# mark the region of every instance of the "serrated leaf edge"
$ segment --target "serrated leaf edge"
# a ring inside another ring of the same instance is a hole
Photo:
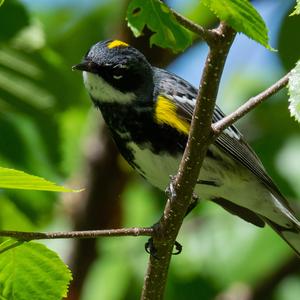
[[[291,115],[296,121],[300,123],[300,59],[296,64],[296,66],[291,70],[289,78],[288,88],[289,100],[288,98],[289,104],[289,108],[288,106]]]

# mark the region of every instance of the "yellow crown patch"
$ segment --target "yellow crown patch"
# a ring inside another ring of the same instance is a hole
[[[126,47],[130,46],[126,43],[122,41],[118,40],[115,40],[111,42],[106,46],[110,49],[117,47]]]

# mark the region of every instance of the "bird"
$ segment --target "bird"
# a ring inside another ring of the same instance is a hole
[[[72,67],[82,72],[84,85],[93,103],[101,112],[104,119],[121,154],[134,169],[151,184],[164,192],[169,183],[170,175],[176,174],[187,142],[193,112],[196,102],[198,90],[188,82],[180,77],[166,70],[152,66],[140,51],[121,40],[106,40],[95,43],[88,51],[80,63]],[[264,227],[267,223],[300,257],[300,223],[288,202],[266,171],[262,163],[235,125],[231,125],[221,133],[215,141],[208,148],[194,192],[201,199],[209,200],[219,205],[229,212],[259,227]],[[225,115],[220,108],[216,105],[214,110],[212,122],[216,122],[222,119]]]

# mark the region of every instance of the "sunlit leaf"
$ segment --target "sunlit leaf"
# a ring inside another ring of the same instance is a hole
[[[298,61],[295,67],[291,72],[291,74],[289,78],[289,86],[288,84],[289,92],[289,97],[290,95],[289,101],[290,103],[289,108],[291,116],[295,117],[295,118],[299,123],[300,121],[300,61]]]
[[[164,48],[171,48],[171,50],[175,52],[182,51],[191,44],[191,36],[188,31],[183,28],[176,20],[174,16],[170,13],[169,9],[165,4],[158,0],[132,0],[129,4],[127,11],[127,17],[128,25],[131,29],[136,37],[143,35],[141,34],[146,25],[150,30],[154,32],[150,39],[150,45],[155,44]]]
[[[54,183],[33,175],[30,175],[22,171],[6,168],[0,167],[0,188],[14,189],[37,190],[49,191],[64,192],[77,192],[81,190],[74,190],[61,186],[59,186]]]
[[[290,15],[290,16],[299,15],[300,15],[300,0],[297,0],[297,3],[294,9],[294,10]]]
[[[225,21],[234,29],[238,32],[242,32],[250,38],[256,41],[264,46],[269,49],[271,49],[268,43],[268,31],[264,21],[260,15],[248,0],[203,0],[202,3],[208,7],[220,20]]]
[[[4,2],[4,0],[0,0],[0,7]]]
[[[72,278],[71,272],[68,268],[61,260],[56,253],[50,250],[41,244],[33,242],[23,242],[8,240],[0,245],[0,299],[19,299],[60,300],[67,295],[68,285]]]
[[[41,49],[46,46],[46,43],[44,30],[42,26],[39,22],[32,22],[30,25],[21,30],[19,34],[13,39],[13,46],[20,49],[24,49],[27,51],[34,51],[40,49]]]

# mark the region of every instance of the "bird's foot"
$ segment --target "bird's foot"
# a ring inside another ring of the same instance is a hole
[[[156,259],[159,259],[157,255],[157,250],[155,246],[154,245],[153,238],[149,238],[149,239],[145,244],[145,251],[149,254]],[[176,251],[172,252],[172,255],[177,255],[181,253],[183,248],[181,244],[178,242],[176,240],[174,244],[175,250]]]
[[[167,193],[168,198],[172,198],[176,197],[176,193],[173,182],[175,180],[175,176],[171,175],[170,176],[170,182],[168,186],[165,191],[166,195]]]

